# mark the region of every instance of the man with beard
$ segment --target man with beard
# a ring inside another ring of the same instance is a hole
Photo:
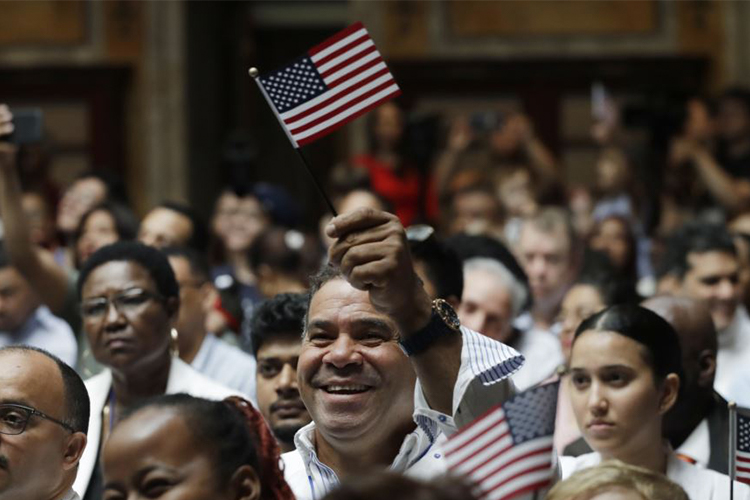
[[[285,293],[277,295],[258,306],[253,315],[250,327],[252,339],[252,348],[257,362],[256,383],[258,407],[276,437],[282,452],[294,450],[294,435],[301,428],[309,423],[311,419],[300,397],[297,382],[297,365],[301,349],[303,325],[307,300],[304,294]]]

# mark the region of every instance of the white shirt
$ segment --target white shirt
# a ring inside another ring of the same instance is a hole
[[[17,332],[0,331],[0,347],[12,345],[25,345],[43,349],[53,354],[71,367],[75,368],[78,354],[76,338],[68,323],[57,317],[45,306],[40,306],[33,312]]]
[[[730,325],[719,333],[717,338],[718,342],[717,363],[714,389],[718,392],[728,401],[734,401],[739,403],[743,401],[750,403],[750,386],[746,385],[750,380],[750,317],[745,307],[740,304],[737,309]],[[738,383],[736,379],[741,379],[745,383]]]
[[[707,418],[702,420],[699,424],[676,451],[677,454],[684,455],[696,461],[696,465],[707,469],[710,458],[710,453],[711,449],[710,442],[710,432]]]
[[[256,377],[256,359],[212,334],[208,333],[190,366],[206,376],[228,388],[232,389],[249,396],[250,400],[257,406],[255,381]]]
[[[443,442],[459,428],[474,420],[490,408],[506,400],[514,391],[513,386],[507,378],[525,362],[522,355],[505,345],[462,326],[463,343],[460,368],[453,391],[453,417],[429,408],[419,383],[415,388],[415,406],[413,417],[417,427],[405,437],[399,452],[392,463],[389,469],[425,479],[445,472],[446,468],[440,447]],[[315,423],[313,422],[298,431],[295,437],[296,450],[283,454],[285,477],[298,500],[318,500],[340,481],[334,471],[318,460],[314,439]]]
[[[64,496],[59,499],[61,500],[80,500],[80,498],[73,489],[70,489]]]
[[[559,339],[553,332],[535,328],[520,332],[519,338],[513,347],[523,355],[526,361],[523,367],[513,375],[512,379],[519,390],[524,390],[549,378],[564,361]]]
[[[677,458],[672,450],[668,451],[666,476],[671,480],[681,486],[691,500],[725,500],[729,498],[729,479],[726,475],[688,463]],[[598,465],[602,462],[600,453],[595,452],[576,457],[563,456],[559,458],[562,471],[562,478],[565,479],[577,471]],[[734,500],[750,500],[750,486],[734,481]]]

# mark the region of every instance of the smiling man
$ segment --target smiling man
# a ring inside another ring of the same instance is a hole
[[[514,388],[507,377],[522,365],[524,358],[507,346],[460,326],[454,311],[444,300],[431,301],[415,273],[402,226],[394,215],[369,209],[362,209],[334,218],[325,231],[334,241],[329,251],[330,263],[313,280],[298,367],[298,388],[314,422],[301,429],[295,437],[296,450],[284,455],[285,475],[298,500],[321,498],[344,477],[386,468],[420,477],[430,477],[445,471],[440,445],[450,434],[511,394]]]
[[[57,358],[37,348],[12,346],[0,349],[0,500],[78,500],[79,498],[71,488],[76,476],[79,461],[86,446],[89,412],[89,398],[83,382],[73,369]]]

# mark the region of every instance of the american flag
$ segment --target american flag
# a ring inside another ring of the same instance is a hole
[[[488,500],[505,500],[538,491],[549,486],[553,476],[553,438],[559,382],[531,388],[517,395],[486,413],[451,437],[444,446],[444,452],[448,466],[454,473],[467,477],[474,486],[479,497]]]
[[[750,484],[750,410],[737,408],[736,415],[737,422],[735,465],[735,480]]]
[[[400,90],[363,24],[357,22],[309,50],[306,54],[280,69],[261,76],[256,80],[295,147],[303,146],[328,134],[386,101],[399,95]]]

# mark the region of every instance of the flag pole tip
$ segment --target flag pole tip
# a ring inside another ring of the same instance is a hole
[[[733,409],[737,407],[737,405],[735,401],[732,401],[728,402],[728,407],[732,409]]]
[[[248,71],[250,77],[255,78],[257,78],[259,74],[259,72],[257,68],[255,67],[251,67]]]

